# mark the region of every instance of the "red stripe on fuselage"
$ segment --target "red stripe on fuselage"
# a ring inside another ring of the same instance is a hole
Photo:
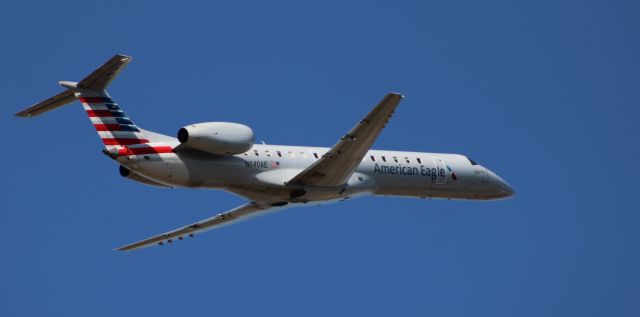
[[[148,154],[153,154],[172,153],[173,151],[172,147],[168,146],[157,146],[155,147],[149,147],[129,148],[125,148],[118,151],[119,156],[141,155]]]
[[[102,138],[103,143],[106,145],[129,145],[138,144],[149,143],[148,139],[125,138]]]
[[[94,124],[95,129],[98,131],[120,131],[122,130],[119,124]]]
[[[113,114],[108,110],[86,110],[86,114],[87,113],[89,117],[113,117]]]

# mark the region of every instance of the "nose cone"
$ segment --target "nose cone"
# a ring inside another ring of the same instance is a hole
[[[490,188],[492,198],[501,199],[508,198],[515,195],[515,192],[507,182],[499,176],[493,172],[487,169],[488,181]]]

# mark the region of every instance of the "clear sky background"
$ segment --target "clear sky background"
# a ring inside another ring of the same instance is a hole
[[[524,1],[306,2],[263,1],[175,1],[168,4],[121,1],[1,1],[0,12],[2,118],[0,128],[3,139],[0,228],[5,241],[0,257],[0,316],[336,316],[640,316],[640,207],[638,203],[640,92],[640,13],[638,1]],[[79,80],[116,53],[130,54],[135,59],[110,87],[110,93],[141,127],[172,135],[189,122],[230,121],[251,125],[258,139],[271,144],[330,146],[391,90],[407,96],[374,147],[384,149],[463,153],[500,174],[517,190],[516,198],[492,202],[365,198],[328,206],[294,209],[204,234],[185,242],[128,253],[115,252],[113,248],[199,220],[244,203],[241,198],[221,191],[150,188],[119,177],[117,165],[101,153],[101,143],[78,103],[29,120],[12,117],[15,112],[60,91],[58,80]]]

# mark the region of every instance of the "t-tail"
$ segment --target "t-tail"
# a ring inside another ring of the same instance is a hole
[[[118,106],[106,91],[107,86],[132,59],[128,56],[122,55],[115,55],[104,64],[79,82],[62,81],[58,83],[67,90],[34,105],[15,114],[20,117],[33,117],[73,102],[77,100],[81,102],[94,127],[105,146],[105,153],[114,157],[118,155],[145,152],[172,151],[170,146],[159,147],[149,144],[156,134],[141,130]]]

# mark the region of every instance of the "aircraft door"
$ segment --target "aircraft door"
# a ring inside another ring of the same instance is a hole
[[[437,178],[436,176],[435,184],[440,184],[438,185],[446,184],[447,180],[446,164],[442,158],[438,156],[431,156],[431,158],[436,168],[436,172]]]

